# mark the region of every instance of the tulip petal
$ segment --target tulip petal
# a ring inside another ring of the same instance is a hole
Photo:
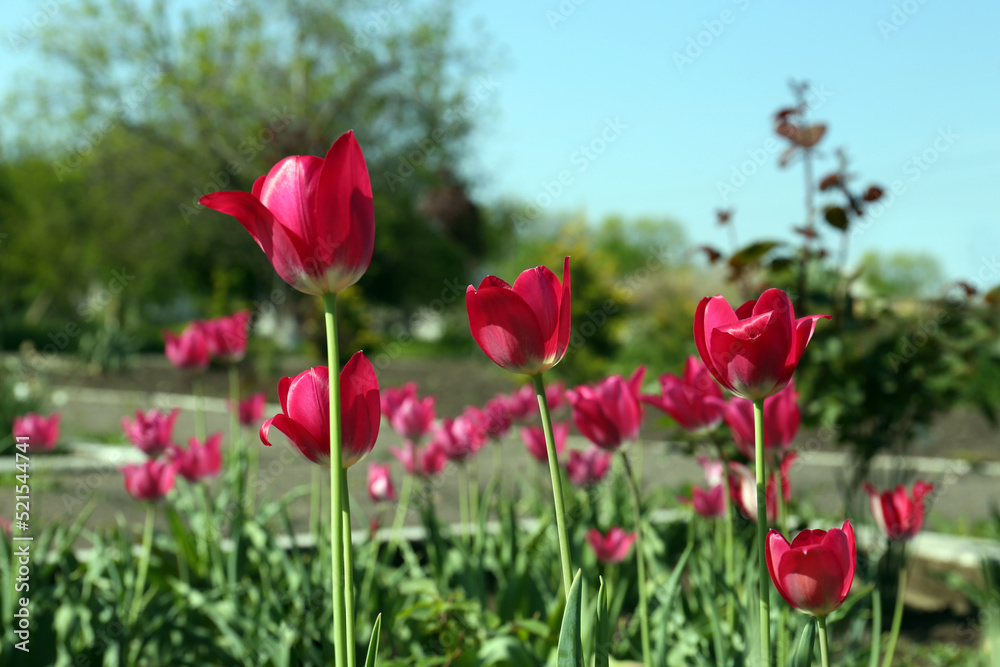
[[[571,293],[571,279],[569,262],[570,258],[567,256],[564,260],[562,283],[562,293],[560,298],[559,309],[558,333],[556,349],[556,361],[560,360],[566,354],[571,336],[571,306],[572,302]]]
[[[706,297],[699,304],[696,310],[694,326],[694,337],[700,357],[714,377],[727,388],[731,388],[723,369],[717,367],[714,359],[710,351],[710,343],[712,332],[717,326],[727,326],[739,321],[737,317],[724,297],[717,295],[711,298]]]
[[[378,382],[372,364],[360,351],[354,354],[345,366],[340,376],[342,414],[351,415],[351,419],[342,419],[342,466],[347,468],[362,460],[371,450],[378,436],[381,414]]]
[[[269,446],[273,444],[272,426],[289,440],[292,445],[306,458],[312,462],[325,467],[330,467],[330,448],[319,441],[307,430],[298,423],[283,414],[278,414],[263,423],[260,430],[260,437],[263,443]]]
[[[319,241],[326,238],[323,232],[317,229],[319,223],[310,205],[316,195],[320,172],[324,165],[324,161],[316,156],[306,155],[286,157],[274,165],[266,176],[259,193],[260,202],[272,213],[278,222],[292,234],[301,239],[314,248]],[[325,259],[317,256],[318,260]]]
[[[532,374],[539,372],[545,355],[544,338],[535,314],[522,297],[511,289],[488,287],[477,291],[470,286],[466,298],[472,336],[488,357],[504,369],[514,372]]]
[[[766,312],[724,327],[712,329],[708,345],[717,368],[728,381],[727,387],[739,396],[752,399],[762,399],[774,393],[783,373],[791,341],[789,328],[778,314]]]
[[[778,589],[784,599],[795,608],[816,615],[824,615],[835,609],[844,601],[844,582],[848,574],[844,567],[844,559],[832,549],[824,545],[807,548],[792,548],[778,560],[776,569],[777,579],[781,584]]]
[[[560,303],[562,289],[557,278],[547,267],[541,266],[523,271],[514,282],[512,290],[522,298],[535,315],[542,334],[545,359],[549,359],[555,356],[559,333]]]
[[[323,252],[321,256],[324,264],[329,264],[335,249],[346,241],[351,248],[358,250],[358,256],[348,256],[344,258],[353,266],[363,263],[366,268],[370,260],[374,237],[374,216],[372,192],[370,178],[362,151],[352,131],[348,131],[337,139],[327,153],[318,175],[317,189],[312,200],[312,217],[316,226],[317,242]],[[367,249],[367,261],[362,257]]]
[[[287,408],[284,413],[310,433],[315,440],[325,443],[330,441],[329,387],[328,370],[326,366],[318,366],[296,377],[290,382],[286,398]]]

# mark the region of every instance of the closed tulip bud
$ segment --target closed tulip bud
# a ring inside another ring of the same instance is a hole
[[[56,413],[46,417],[33,412],[13,419],[13,436],[28,439],[18,441],[28,445],[29,452],[44,452],[53,450],[58,442],[61,416]]]
[[[621,527],[612,527],[606,535],[595,529],[590,529],[587,534],[587,539],[593,550],[599,562],[612,564],[622,562],[628,555],[637,537],[636,533],[626,533]]]
[[[154,501],[165,497],[174,486],[175,480],[175,468],[174,463],[165,461],[149,460],[140,465],[127,465],[120,469],[123,474],[126,491],[135,499],[146,501]]]
[[[772,530],[768,533],[765,550],[767,566],[772,581],[781,596],[795,609],[816,616],[825,616],[839,607],[846,598],[853,582],[856,565],[856,548],[854,531],[848,519],[840,529],[822,530],[805,530],[799,533],[790,544],[778,531]]]
[[[864,486],[869,497],[873,517],[880,530],[892,541],[907,541],[916,535],[923,526],[925,511],[925,498],[935,489],[933,484],[918,481],[913,485],[912,498],[902,484],[893,489],[889,489],[880,492],[866,482]]]

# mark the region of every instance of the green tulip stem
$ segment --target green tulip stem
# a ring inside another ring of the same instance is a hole
[[[572,579],[569,551],[569,544],[566,521],[565,505],[561,473],[559,465],[548,404],[542,374],[531,375],[536,392],[546,443],[546,447],[556,519],[556,524],[560,553],[561,565],[564,588],[564,594],[568,600]]]
[[[460,538],[463,544],[470,542],[470,538],[471,532],[465,535],[465,531],[469,531],[470,520],[469,517],[469,484],[467,463],[463,461],[459,465],[459,474],[458,478],[459,490],[459,498],[460,530],[463,534]]]
[[[901,560],[898,583],[896,593],[896,601],[890,633],[886,646],[886,652],[882,664],[883,667],[891,667],[896,645],[898,638],[905,605],[905,593],[907,581],[907,570],[904,552],[904,556]]]
[[[393,522],[392,535],[391,541],[387,553],[387,562],[391,565],[392,559],[398,549],[401,540],[402,530],[409,507],[410,498],[412,493],[413,481],[414,476],[410,474],[404,475],[402,487]]]
[[[231,471],[235,492],[235,496],[246,508],[247,504],[244,491],[244,466],[243,451],[239,427],[239,380],[238,371],[235,364],[230,364],[228,369],[230,412],[230,439],[232,455],[232,461],[229,466]]]
[[[128,612],[129,623],[135,623],[139,616],[141,602],[143,595],[151,553],[153,532],[156,508],[154,502],[147,502],[146,515],[141,548],[138,565],[132,604]]]
[[[878,667],[881,648],[882,616],[880,588],[878,584],[878,577],[876,574],[876,585],[872,594],[872,618],[871,645],[869,659],[869,667]]]
[[[332,573],[332,594],[335,667],[353,667],[349,662],[347,627],[346,589],[343,534],[344,528],[343,515],[344,479],[341,473],[342,466],[338,331],[336,314],[337,294],[323,294],[326,327],[329,382],[330,420],[331,547]]]
[[[192,389],[195,400],[195,436],[200,442],[204,443],[207,431],[204,401],[204,394],[202,384],[199,379],[194,378],[192,382]]]
[[[828,634],[825,616],[817,616],[816,619],[817,624],[821,659],[821,667],[829,667],[829,663]]]
[[[766,562],[766,539],[768,527],[766,503],[763,425],[763,399],[755,399],[753,403],[755,434],[755,465],[757,500],[757,534],[760,610],[760,627],[761,665],[770,665],[770,614],[769,609],[770,579]]]
[[[347,478],[347,468],[341,468],[341,484],[343,496],[342,508],[343,520],[343,535],[346,619],[348,641],[347,646],[349,664],[353,667],[356,663],[355,603],[354,588],[354,571],[352,541],[352,531],[350,501]]]
[[[310,497],[310,527],[314,535],[319,536],[322,518],[321,503],[321,498],[322,470],[316,465],[312,470],[311,478]]]
[[[785,665],[789,648],[789,634],[788,630],[790,610],[786,604],[779,607],[776,645],[777,665]],[[788,536],[788,530],[784,497],[784,484],[780,466],[774,473],[776,484],[776,501],[778,528],[783,535]]]
[[[735,559],[733,533],[734,529],[732,503],[728,487],[729,469],[729,463],[722,444],[716,440],[716,447],[723,470],[723,490],[725,530],[724,535],[724,580],[728,589],[727,593],[726,620],[729,627],[733,628],[736,601],[732,593],[735,589],[734,578],[734,565]]]
[[[652,653],[651,649],[648,606],[646,587],[645,562],[643,549],[641,500],[639,484],[627,454],[623,450],[622,457],[625,467],[626,477],[631,491],[636,535],[636,540],[634,544],[638,578],[637,584],[639,600],[640,631],[643,663],[645,667],[652,667]]]

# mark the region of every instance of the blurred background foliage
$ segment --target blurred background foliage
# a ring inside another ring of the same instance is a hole
[[[806,211],[786,237],[736,244],[739,215],[723,210],[690,241],[671,219],[596,220],[519,201],[475,202],[473,132],[488,129],[496,87],[489,75],[497,60],[487,39],[472,49],[459,46],[450,2],[388,3],[381,10],[353,0],[220,0],[196,12],[163,0],[86,0],[63,8],[32,43],[52,66],[26,75],[21,91],[5,102],[19,130],[0,147],[0,345],[5,349],[79,353],[96,368],[119,369],[137,351],[162,351],[161,331],[191,318],[219,316],[243,307],[253,310],[256,333],[272,350],[317,351],[323,330],[311,299],[285,286],[239,224],[196,204],[202,193],[224,189],[249,190],[254,180],[287,154],[323,154],[338,134],[354,128],[366,154],[374,192],[378,232],[372,268],[341,300],[346,348],[401,355],[479,355],[467,331],[463,292],[489,272],[512,282],[521,270],[544,263],[558,273],[564,256],[572,255],[573,349],[556,371],[572,383],[648,365],[652,374],[679,372],[684,356],[694,352],[691,329],[695,305],[704,295],[722,293],[735,302],[755,297],[767,286],[786,288],[800,313],[827,312],[799,373],[808,423],[858,452],[861,470],[877,451],[908,446],[935,417],[959,404],[975,405],[993,421],[1000,401],[997,295],[989,279],[947,285],[933,256],[868,254],[851,264],[849,242],[881,195],[878,185],[857,186],[844,151],[817,153],[827,126],[806,119],[805,84],[792,85],[796,103],[774,115],[774,132],[789,144],[779,164],[807,170]],[[789,176],[789,197],[801,198],[801,178]],[[729,249],[694,245],[716,237],[729,240]]]

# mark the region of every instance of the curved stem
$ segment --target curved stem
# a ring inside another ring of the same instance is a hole
[[[886,645],[886,652],[882,664],[883,667],[889,667],[891,666],[898,637],[905,605],[905,593],[907,578],[907,570],[905,556],[901,560],[898,584],[896,594],[896,601],[890,635]]]
[[[643,550],[643,542],[641,522],[642,518],[641,511],[639,485],[630,462],[626,453],[622,452],[627,478],[631,492],[634,510],[634,518],[636,534],[635,552],[638,574],[638,580],[637,584],[639,597],[640,634],[641,640],[643,664],[647,667],[651,667],[652,654],[650,640],[648,605],[646,589],[645,562]]]
[[[770,614],[769,609],[770,579],[766,563],[767,510],[766,505],[763,424],[763,399],[753,400],[755,435],[755,465],[757,500],[757,540],[760,606],[760,629],[761,665],[770,665]]]
[[[353,667],[356,663],[355,603],[354,586],[353,580],[354,572],[352,542],[352,530],[350,504],[350,499],[347,480],[347,472],[346,468],[341,468],[341,485],[343,496],[342,507],[345,592],[347,647],[349,665]]]
[[[826,624],[826,616],[817,616],[816,619],[818,630],[821,660],[821,667],[829,667],[829,657],[827,625]]]
[[[338,333],[336,314],[337,294],[324,294],[323,298],[326,326],[329,382],[330,422],[331,544],[333,624],[334,628],[335,667],[348,667],[346,590],[344,557],[342,504],[343,500],[340,397]]]
[[[559,466],[552,427],[550,411],[548,406],[542,374],[531,375],[536,392],[546,442],[546,446],[556,519],[557,533],[560,551],[561,567],[564,586],[564,594],[568,600],[569,591],[572,581],[567,530],[561,472]]]

